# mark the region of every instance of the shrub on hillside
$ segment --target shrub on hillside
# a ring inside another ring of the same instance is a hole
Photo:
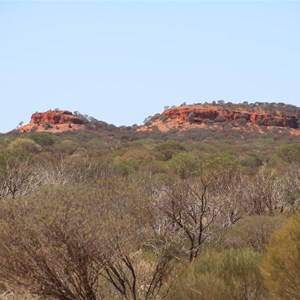
[[[27,152],[36,153],[41,151],[41,147],[39,144],[32,140],[27,138],[17,138],[17,139],[10,143],[9,147],[7,147],[11,150],[23,151]]]
[[[38,132],[34,132],[36,133],[31,133],[28,137],[32,140],[34,141],[38,144],[42,146],[50,146],[54,144],[54,140],[50,133]]]
[[[263,164],[261,160],[262,159],[260,159],[256,156],[250,155],[252,156],[249,156],[245,158],[240,161],[240,164],[245,167],[255,168],[261,166]]]

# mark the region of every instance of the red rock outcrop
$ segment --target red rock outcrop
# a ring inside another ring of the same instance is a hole
[[[270,113],[262,111],[258,112],[250,112],[240,109],[231,110],[216,106],[212,106],[204,107],[200,105],[193,105],[189,106],[182,106],[166,109],[162,114],[167,120],[176,124],[195,123],[200,124],[209,120],[215,123],[230,122],[233,124],[244,124],[249,123],[254,125],[273,126],[283,127],[298,128],[299,126],[300,115],[296,113],[288,115],[280,112]]]
[[[78,118],[79,117],[73,115],[70,111],[50,111],[52,110],[42,113],[37,112],[32,115],[31,119],[29,124],[36,125],[40,125],[44,123],[47,123],[51,125],[64,124],[83,124],[83,123],[82,119]]]
[[[51,110],[42,113],[38,112],[34,113],[31,117],[31,119],[28,125],[22,126],[16,129],[19,131],[25,132],[28,131],[35,131],[42,132],[40,131],[58,132],[65,131],[82,129],[84,127],[82,119],[74,115],[70,111],[64,110]]]
[[[175,106],[164,110],[162,114],[158,114],[148,120],[146,124],[138,129],[140,131],[147,131],[155,128],[165,132],[173,129],[186,130],[193,128],[213,128],[222,130],[223,128],[227,130],[231,128],[235,130],[257,131],[263,133],[262,126],[264,126],[270,130],[274,127],[281,128],[287,127],[293,134],[300,134],[300,108],[290,105],[272,103],[272,104],[265,103],[260,104],[226,104],[222,105],[204,104]]]

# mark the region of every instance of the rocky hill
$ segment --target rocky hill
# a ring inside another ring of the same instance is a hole
[[[162,132],[167,132],[175,129],[181,131],[198,128],[220,130],[256,131],[261,133],[265,133],[275,128],[279,131],[289,131],[289,133],[300,135],[300,108],[295,106],[281,103],[256,103],[252,104],[212,103],[188,105],[184,104],[180,106],[166,107],[164,111],[160,114],[146,118],[144,122],[145,126],[136,126],[128,127],[124,126],[118,127],[98,120],[92,117],[78,113],[72,113],[66,110],[50,110],[46,112],[37,112],[33,114],[28,125],[27,124],[16,129],[20,132],[30,132],[34,131],[41,132],[45,131],[50,132],[57,132],[72,131],[81,129],[102,130],[106,130],[110,132],[113,130],[120,130],[124,127],[127,132],[129,130],[133,132],[140,131],[149,131],[158,130]]]
[[[278,128],[288,128],[295,132],[300,134],[300,108],[289,105],[276,104],[268,105],[260,105],[256,104],[246,105],[225,104],[221,105],[203,104],[198,104],[196,105],[184,105],[167,108],[160,115],[156,115],[147,119],[144,127],[140,128],[140,130],[150,130],[156,128],[162,131],[168,131],[176,128],[182,130],[193,128],[207,128],[209,127],[246,130],[258,130],[265,127],[271,129],[275,127]]]
[[[30,131],[35,131],[39,132],[43,131],[58,132],[76,130],[85,128],[84,123],[82,117],[73,115],[70,111],[64,110],[50,110],[46,112],[37,112],[32,115],[29,124],[17,128],[17,131],[25,132]]]

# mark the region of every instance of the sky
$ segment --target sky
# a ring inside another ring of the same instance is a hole
[[[300,106],[300,2],[296,1],[119,1],[0,1],[0,132],[12,131],[21,121],[28,123],[32,113],[56,108],[79,112],[116,125],[142,124],[146,117],[162,112],[165,106],[179,105],[184,102],[189,104],[222,99],[233,102],[283,102]]]

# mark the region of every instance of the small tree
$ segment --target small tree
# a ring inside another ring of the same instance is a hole
[[[166,217],[166,221],[169,226],[168,229],[171,235],[176,239],[183,241],[182,250],[189,255],[189,260],[192,261],[197,257],[203,244],[211,239],[215,232],[216,227],[222,228],[226,228],[235,223],[240,217],[236,209],[234,202],[229,205],[226,204],[226,200],[214,193],[213,182],[214,178],[208,179],[201,175],[200,178],[196,178],[192,181],[185,180],[168,187],[164,191],[165,195],[160,202],[160,209]]]
[[[254,178],[243,176],[243,188],[241,189],[242,193],[244,208],[247,213],[253,215],[262,215],[267,214],[272,215],[276,212],[281,211],[287,203],[288,197],[289,196],[288,183],[273,172],[271,172],[265,168],[261,168]]]
[[[145,126],[147,126],[151,125],[152,121],[152,116],[147,116],[149,117],[145,118],[143,122]]]

